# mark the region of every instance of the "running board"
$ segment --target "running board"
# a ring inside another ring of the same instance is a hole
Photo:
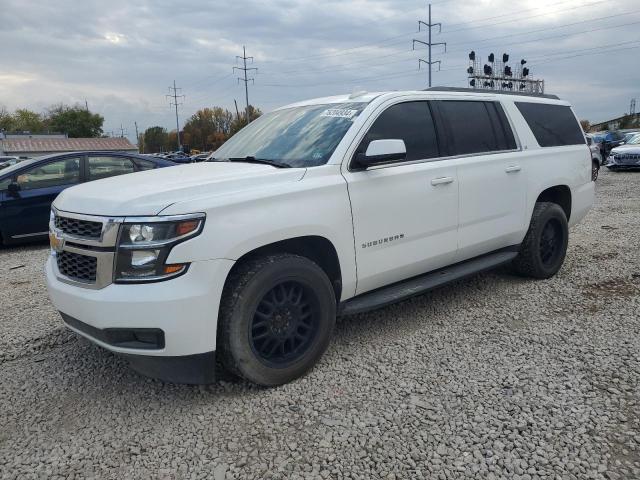
[[[509,262],[517,256],[518,252],[512,249],[495,252],[472,259],[404,281],[363,294],[343,302],[339,310],[339,315],[352,315],[358,313],[362,313],[399,302],[434,289],[449,283],[477,273],[492,269]]]

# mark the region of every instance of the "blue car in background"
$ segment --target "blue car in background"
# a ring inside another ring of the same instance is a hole
[[[50,155],[31,160],[25,160],[6,168],[0,169],[0,243],[6,245],[47,237],[51,204],[58,194],[65,189],[77,184],[114,176],[158,168],[174,166],[173,162],[163,159],[147,157],[133,154],[110,152],[75,152]]]

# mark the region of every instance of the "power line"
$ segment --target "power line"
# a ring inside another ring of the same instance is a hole
[[[510,19],[482,25],[477,25],[449,30],[445,30],[445,33],[451,33],[468,30],[482,28],[490,27],[507,23],[516,22],[520,20],[530,20],[528,19],[543,17],[551,14],[555,14],[573,10],[587,8],[596,5],[609,2],[611,0],[600,0],[595,2],[583,5],[575,6],[550,12],[546,11],[536,15],[530,15],[520,18]],[[560,3],[566,3],[565,1]]]
[[[488,17],[484,17],[477,19],[463,22],[453,23],[449,24],[449,27],[456,27],[462,25],[476,24],[479,22],[512,16],[516,16],[528,12],[533,12],[537,11],[541,8],[547,8],[545,7],[535,7],[533,8],[520,10],[516,12],[512,12],[493,16]],[[572,3],[576,0],[566,0],[559,2],[555,2],[555,6],[570,3]],[[445,34],[451,32],[451,30],[445,30]],[[609,2],[612,0],[604,0]],[[554,12],[546,12],[549,13],[556,13]]]
[[[428,23],[419,20],[419,32],[423,24],[428,30],[428,43],[417,39],[413,39],[412,48],[415,49],[416,42],[417,43],[424,45],[428,47],[428,61],[420,58],[418,60],[419,69],[422,63],[424,63],[428,66],[428,87],[432,87],[432,65],[437,63],[440,70],[441,64],[441,60],[433,61],[432,58],[432,46],[444,45],[445,51],[446,54],[446,42],[432,42],[432,29],[437,26],[440,34],[442,25],[441,23],[432,23],[431,7],[431,3],[428,4]]]
[[[480,42],[489,42],[493,40],[497,40],[517,36],[522,36],[546,31],[559,29],[591,22],[600,21],[616,17],[625,16],[632,14],[638,13],[638,11],[632,11],[608,16],[595,18],[581,21],[564,24],[525,32],[521,32],[504,35],[471,41],[460,42],[449,44],[452,45],[474,45]],[[635,22],[633,23],[621,24],[596,28],[592,30],[582,31],[556,36],[546,37],[549,38],[559,38],[566,36],[574,35],[624,26],[633,25],[639,22]],[[456,49],[448,51],[451,53],[461,51],[461,49]],[[544,40],[545,36],[540,38],[531,40],[532,41]],[[526,43],[530,41],[528,40],[516,43]]]
[[[183,89],[176,87],[176,83],[174,79],[173,86],[168,87],[171,92],[172,89],[173,94],[166,95],[167,98],[171,98],[174,100],[170,102],[170,106],[175,106],[175,110],[177,131],[177,135],[178,151],[182,150],[180,135],[180,131],[178,113],[178,106],[183,104],[178,102],[179,97],[184,100],[185,96],[183,95],[178,95],[178,91]]]
[[[249,109],[248,82],[251,81],[252,83],[256,83],[254,79],[247,76],[248,71],[253,71],[257,72],[258,69],[254,67],[247,67],[247,60],[250,60],[253,64],[253,57],[246,57],[246,49],[243,45],[243,56],[236,56],[236,61],[240,59],[243,61],[243,67],[234,66],[232,71],[238,70],[243,72],[245,78],[238,77],[238,82],[243,81],[245,86],[246,106],[246,118],[247,126],[250,122]]]

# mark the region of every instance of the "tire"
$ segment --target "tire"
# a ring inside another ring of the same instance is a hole
[[[561,267],[564,261],[568,244],[568,224],[566,216],[562,208],[554,203],[540,202],[535,204],[529,229],[522,244],[518,255],[511,264],[515,272],[521,275],[538,279],[546,279],[555,275]]]
[[[228,371],[249,381],[264,386],[275,386],[289,382],[303,375],[316,364],[329,345],[336,319],[336,300],[333,286],[324,271],[316,264],[307,258],[290,254],[276,254],[249,260],[239,265],[226,282],[219,314],[218,345],[221,361]]]
[[[594,159],[592,162],[592,181],[596,181],[598,177],[600,166],[598,161]]]

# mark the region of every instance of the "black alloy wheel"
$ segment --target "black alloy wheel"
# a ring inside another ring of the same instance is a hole
[[[303,375],[313,367],[328,348],[335,324],[337,305],[335,288],[323,268],[308,258],[288,253],[276,253],[269,255],[241,261],[231,273],[224,287],[218,318],[218,355],[227,371],[259,385],[274,386],[289,382]]]
[[[552,218],[544,225],[540,239],[540,255],[543,265],[550,266],[556,263],[561,252],[564,243],[562,227],[557,219]]]
[[[539,202],[535,204],[528,231],[520,247],[518,255],[512,262],[512,266],[515,273],[525,276],[540,279],[546,279],[555,275],[560,269],[564,261],[568,245],[569,234],[567,217],[562,207],[557,204],[548,202]]]
[[[258,357],[267,365],[275,367],[286,367],[304,355],[315,338],[318,332],[318,320],[320,306],[317,297],[304,285],[295,281],[287,281],[277,285],[264,295],[257,307],[251,323],[249,332],[251,348]]]

